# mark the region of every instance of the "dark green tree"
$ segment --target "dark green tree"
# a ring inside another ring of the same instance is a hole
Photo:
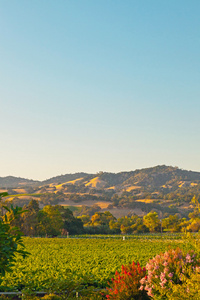
[[[59,205],[54,206],[57,208],[61,215],[62,219],[64,225],[63,226],[64,232],[69,232],[69,234],[80,234],[84,232],[83,223],[81,219],[79,218],[74,217],[73,212],[69,209]]]
[[[23,255],[21,256],[25,257],[29,254],[28,253],[25,249],[22,238],[22,233],[19,229],[19,228],[15,226],[11,226],[11,222],[15,219],[22,213],[22,209],[18,207],[14,208],[12,205],[11,208],[4,207],[4,208],[9,214],[9,219],[6,215],[0,218],[0,283],[1,281],[1,277],[5,275],[6,272],[11,272],[12,270],[12,266],[14,265],[16,256],[17,253]]]
[[[38,220],[39,204],[37,200],[31,200],[28,205],[22,208],[28,210],[22,214],[21,217],[20,221],[21,229],[25,236],[26,235],[31,236],[35,236],[37,232]]]
[[[57,235],[61,234],[61,229],[63,228],[63,224],[62,217],[59,210],[58,210],[57,206],[46,205],[43,209],[38,212],[38,218],[37,233],[40,235],[59,236]]]

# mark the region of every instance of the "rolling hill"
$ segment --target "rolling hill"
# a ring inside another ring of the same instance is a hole
[[[7,199],[17,205],[22,205],[27,203],[32,199],[39,199],[41,206],[49,204],[55,205],[56,204],[80,206],[84,205],[90,207],[98,203],[99,208],[110,209],[110,211],[114,209],[127,209],[131,210],[138,209],[146,212],[154,209],[173,212],[185,213],[190,210],[190,201],[195,194],[198,198],[200,194],[200,172],[189,171],[180,169],[176,167],[162,165],[155,167],[132,171],[115,173],[101,172],[94,174],[88,174],[83,172],[72,174],[61,175],[42,181],[37,181],[10,176],[6,177],[0,177],[0,192],[8,191],[9,195]],[[105,202],[109,203],[106,206]]]

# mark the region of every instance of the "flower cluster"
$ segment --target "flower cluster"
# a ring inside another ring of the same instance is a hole
[[[115,300],[124,299],[122,300],[131,299],[139,299],[141,296],[141,299],[146,299],[146,291],[143,291],[139,290],[140,286],[140,281],[146,274],[146,270],[144,267],[143,270],[138,262],[137,264],[133,262],[133,263],[127,266],[122,266],[121,274],[116,271],[115,276],[115,278],[112,278],[112,282],[108,283],[110,287],[111,288],[107,288],[108,294],[107,296],[106,294],[107,299],[117,299]]]
[[[162,299],[167,299],[166,295],[171,289],[173,284],[181,284],[182,282],[183,276],[190,276],[191,271],[195,271],[196,267],[200,265],[200,263],[196,256],[192,251],[185,254],[178,248],[175,250],[172,249],[166,252],[156,256],[148,262],[146,266],[147,272],[147,276],[140,280],[141,285],[140,288],[141,291],[145,290],[149,296],[153,298],[156,296],[162,296]]]

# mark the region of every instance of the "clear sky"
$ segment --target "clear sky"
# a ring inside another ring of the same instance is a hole
[[[16,176],[41,180],[62,174],[84,171],[95,173],[99,171],[121,172],[164,164],[191,170],[200,171],[200,16],[200,0],[125,0],[56,0],[36,0],[32,1],[22,0],[0,0],[0,138],[1,142],[0,153],[0,176]]]

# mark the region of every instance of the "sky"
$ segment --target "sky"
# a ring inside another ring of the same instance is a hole
[[[22,0],[0,0],[0,142],[0,177],[11,176],[42,180],[59,175],[78,172],[96,173],[100,171],[109,172],[119,172],[151,167],[163,164],[200,172],[200,21],[200,0],[169,0],[165,1],[155,0],[75,0],[36,0],[32,1]]]

